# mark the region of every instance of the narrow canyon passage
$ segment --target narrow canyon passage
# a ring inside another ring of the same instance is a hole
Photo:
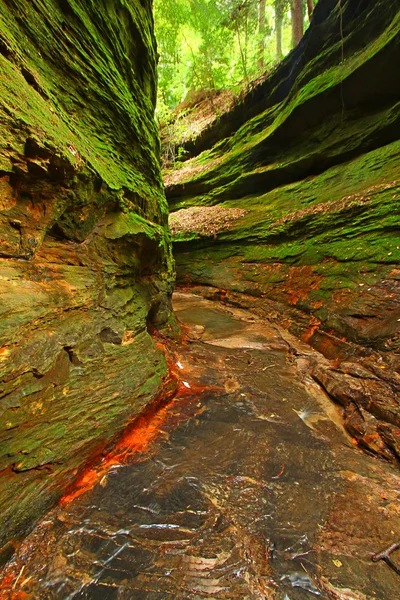
[[[180,347],[175,361],[186,393],[178,395],[155,419],[157,434],[145,451],[138,452],[128,464],[114,464],[94,487],[73,501],[62,503],[49,513],[24,542],[3,576],[1,597],[12,599],[187,599],[217,598],[233,600],[272,598],[284,600],[300,600],[314,597],[353,600],[379,599],[393,600],[398,597],[399,577],[387,564],[370,560],[372,555],[398,540],[400,528],[399,495],[400,479],[394,466],[359,451],[342,428],[339,411],[302,368],[302,356],[311,350],[286,332],[251,314],[188,294],[175,293],[175,313],[186,326],[191,342]]]
[[[300,600],[315,597],[337,600],[397,600],[400,596],[400,267],[399,207],[400,191],[400,3],[381,0],[39,0],[0,0],[0,471],[0,600],[135,599]],[[302,37],[293,24],[301,25],[301,6],[308,26]]]

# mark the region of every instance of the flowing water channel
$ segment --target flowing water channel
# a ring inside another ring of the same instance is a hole
[[[16,599],[138,599],[142,600],[183,599],[257,599],[300,600],[314,597],[356,600],[400,598],[400,577],[384,561],[372,562],[371,556],[400,538],[399,476],[395,468],[378,459],[361,453],[343,430],[339,412],[319,387],[298,368],[306,348],[297,344],[280,329],[244,311],[232,309],[189,295],[176,293],[174,303],[178,317],[199,339],[180,347],[175,361],[185,390],[156,416],[150,443],[139,446],[127,465],[112,460],[99,481],[90,490],[69,502],[63,502],[49,513],[22,545],[3,577],[2,597]]]

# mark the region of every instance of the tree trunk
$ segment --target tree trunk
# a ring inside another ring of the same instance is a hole
[[[309,21],[311,21],[313,10],[314,12],[314,0],[307,0],[307,9]]]
[[[246,81],[248,83],[248,79],[246,66],[246,62],[242,46],[240,35],[239,28],[236,22],[235,23],[235,27],[238,40],[238,42],[240,53],[242,65],[244,77]]]
[[[282,36],[283,18],[284,14],[282,0],[275,0],[274,4],[275,16],[275,21],[276,43],[276,57],[279,62],[283,56],[282,43]]]
[[[292,47],[295,48],[300,41],[303,35],[303,5],[302,0],[292,0],[291,4],[292,26]]]
[[[265,20],[266,0],[259,0],[258,5],[258,34],[259,38],[258,45],[258,66],[259,70],[264,69],[264,53],[265,41],[266,25]]]

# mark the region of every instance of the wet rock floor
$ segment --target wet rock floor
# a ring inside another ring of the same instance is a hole
[[[146,600],[211,598],[234,600],[255,599],[300,600],[314,597],[350,600],[394,600],[400,597],[400,577],[383,561],[373,562],[370,556],[400,539],[400,478],[397,469],[380,459],[362,453],[342,429],[339,411],[316,384],[296,368],[296,349],[278,328],[246,312],[227,308],[191,295],[175,294],[175,310],[194,340],[179,349],[176,361],[185,393],[178,395],[159,417],[155,439],[136,453],[127,464],[113,463],[94,487],[71,502],[55,507],[27,538],[3,574],[0,597],[12,599],[131,599]]]

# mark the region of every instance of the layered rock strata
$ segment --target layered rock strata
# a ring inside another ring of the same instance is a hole
[[[400,457],[399,364],[399,279],[400,241],[399,237],[400,157],[400,80],[396,74],[400,56],[400,14],[395,3],[372,0],[325,0],[317,5],[310,28],[299,45],[270,76],[233,109],[200,134],[187,148],[193,156],[176,170],[166,174],[167,196],[174,214],[175,250],[179,282],[204,287],[205,295],[222,294],[226,301],[255,306],[287,323],[289,328],[337,364],[372,357],[376,368],[361,375],[355,368],[315,375],[328,392],[345,406],[345,414],[351,433],[372,450],[393,457]],[[248,211],[221,228],[211,217],[207,226],[187,228],[186,208],[215,206]]]
[[[159,167],[159,141],[154,119],[156,54],[150,0],[114,0],[91,2],[84,0],[0,0],[0,131],[0,408],[0,547],[14,536],[22,534],[53,503],[90,455],[108,443],[141,408],[159,394],[166,369],[165,359],[146,330],[149,323],[168,324],[173,278],[166,205]]]

